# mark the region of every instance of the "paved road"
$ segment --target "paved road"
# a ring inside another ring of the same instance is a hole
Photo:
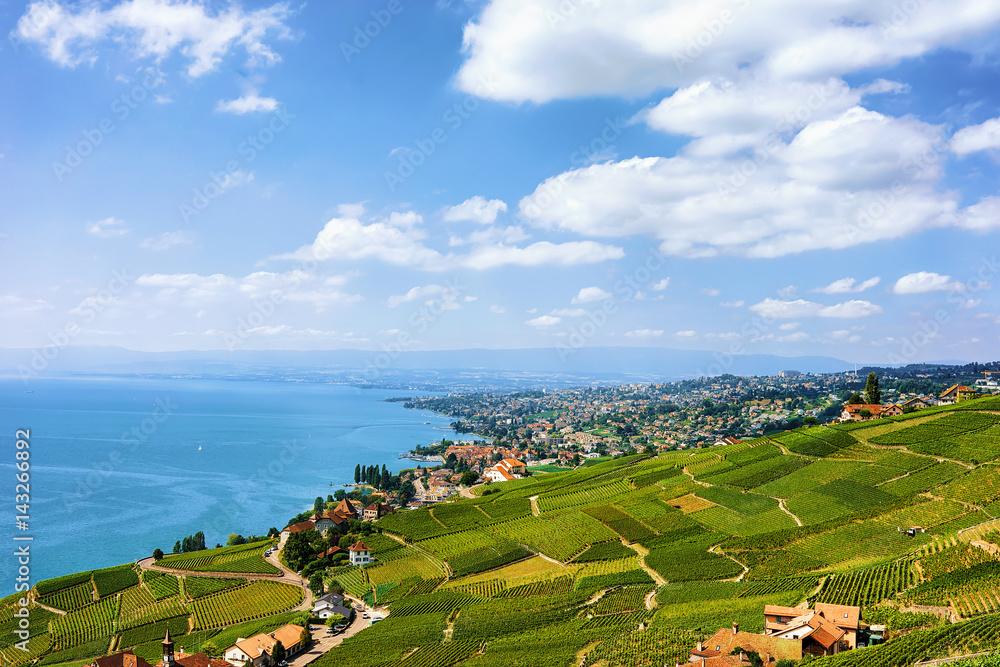
[[[362,619],[362,614],[366,612],[373,616],[372,610],[363,601],[347,598],[354,603],[354,607],[358,610],[354,621],[344,632],[338,635],[330,635],[326,633],[327,628],[323,625],[312,626],[316,629],[312,630],[313,644],[307,652],[300,654],[293,659],[289,661],[289,667],[303,667],[309,664],[348,638],[370,626],[370,619]],[[373,615],[384,617],[388,615],[388,611],[379,611]]]

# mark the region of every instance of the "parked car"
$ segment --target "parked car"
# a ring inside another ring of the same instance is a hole
[[[371,618],[367,612],[364,612],[362,616],[362,618],[367,619]]]
[[[348,627],[347,624],[340,623],[342,624],[337,624],[331,629],[336,633],[340,633],[344,631]]]

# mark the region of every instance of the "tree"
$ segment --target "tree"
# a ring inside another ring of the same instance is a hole
[[[314,513],[318,514],[322,514],[324,509],[325,504],[323,498],[319,496],[315,499],[313,509]]]
[[[164,555],[161,549],[158,548],[153,551],[152,555],[155,561],[158,561],[164,557]]]
[[[847,400],[847,405],[854,405],[863,404],[864,400],[860,393],[856,392],[850,396]]]
[[[818,421],[816,417],[812,416],[807,416],[803,419],[803,423],[810,425],[814,425],[818,423]]]
[[[361,480],[361,468],[360,464],[357,464],[355,470],[354,474],[354,478],[355,484],[359,484]]]
[[[267,535],[268,538],[277,537],[281,536],[280,535],[280,531],[275,527],[271,527],[268,532]]]
[[[272,650],[271,659],[273,663],[278,664],[285,660],[286,656],[286,650],[281,641],[277,641],[274,645]]]
[[[340,614],[333,614],[327,619],[326,624],[331,627],[340,623],[342,623],[346,620],[344,616]]]
[[[303,628],[300,634],[300,647],[306,647],[312,643],[312,636],[307,627],[303,627]]]
[[[410,499],[415,495],[416,491],[414,484],[411,480],[406,480],[408,481],[403,482],[400,488],[400,492],[404,499],[408,501]]]
[[[324,584],[322,574],[321,572],[314,572],[309,579],[309,588],[318,598],[324,594]]]
[[[463,486],[468,486],[474,483],[478,480],[479,476],[475,471],[471,470],[467,470],[463,473],[460,481]]]
[[[339,489],[335,492],[334,497],[335,501],[338,502],[342,501],[346,497],[347,493],[343,489]]]
[[[879,405],[881,404],[881,395],[879,387],[879,378],[873,371],[868,374],[865,391],[865,396],[868,404]]]
[[[208,657],[214,656],[218,656],[220,652],[217,646],[213,642],[209,640],[202,643],[201,648],[201,652],[205,653]]]
[[[858,414],[864,419],[867,419],[871,417],[873,413],[869,410],[869,409],[865,408],[861,410],[860,410]]]
[[[181,553],[182,549],[181,543],[180,541],[176,541],[174,546],[173,549],[172,553]]]
[[[245,544],[247,543],[247,539],[240,535],[236,533],[229,534],[226,546],[233,546]]]

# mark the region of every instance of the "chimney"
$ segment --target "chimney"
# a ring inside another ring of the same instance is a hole
[[[739,656],[740,662],[742,663],[746,661],[746,657],[745,653],[741,649]]]
[[[700,652],[703,651],[703,643],[704,642],[700,641],[697,643],[696,650]]]
[[[733,622],[732,627],[732,631],[734,636],[738,633],[739,629],[739,625],[738,622]]]

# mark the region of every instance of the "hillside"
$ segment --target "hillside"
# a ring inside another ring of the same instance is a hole
[[[864,619],[888,626],[887,643],[823,659],[819,663],[901,665],[929,656],[1000,646],[1000,567],[994,554],[1000,541],[1000,469],[992,462],[1000,456],[1000,399],[989,398],[875,422],[809,428],[722,448],[620,459],[589,467],[477,488],[486,495],[384,518],[379,524],[385,533],[371,545],[382,563],[366,570],[346,570],[330,575],[354,594],[391,607],[390,617],[320,658],[319,665],[483,666],[650,665],[684,663],[695,642],[736,621],[746,631],[761,632],[764,604],[795,605],[805,600],[862,606]],[[911,537],[904,531],[913,525],[926,529]],[[919,604],[921,612],[902,611]]]
[[[875,422],[812,427],[724,447],[618,459],[577,469],[475,488],[482,495],[383,518],[377,525],[384,533],[364,538],[379,562],[372,567],[331,569],[326,576],[354,595],[390,609],[388,618],[341,643],[315,663],[320,667],[570,666],[631,666],[685,663],[694,644],[735,621],[746,632],[762,631],[764,604],[794,606],[804,601],[861,606],[863,620],[887,626],[886,644],[812,661],[817,664],[903,666],[925,658],[1000,647],[1000,448],[1000,398],[986,398]],[[129,566],[39,582],[32,616],[31,657],[14,650],[13,599],[4,599],[1,650],[5,663],[24,664],[29,657],[54,665],[134,645],[152,656],[167,625],[184,646],[226,642],[239,621],[276,628],[301,599],[278,583],[203,578],[211,572],[245,573],[246,577],[269,576],[257,545],[168,557],[173,567],[191,571],[188,576],[141,572]]]

